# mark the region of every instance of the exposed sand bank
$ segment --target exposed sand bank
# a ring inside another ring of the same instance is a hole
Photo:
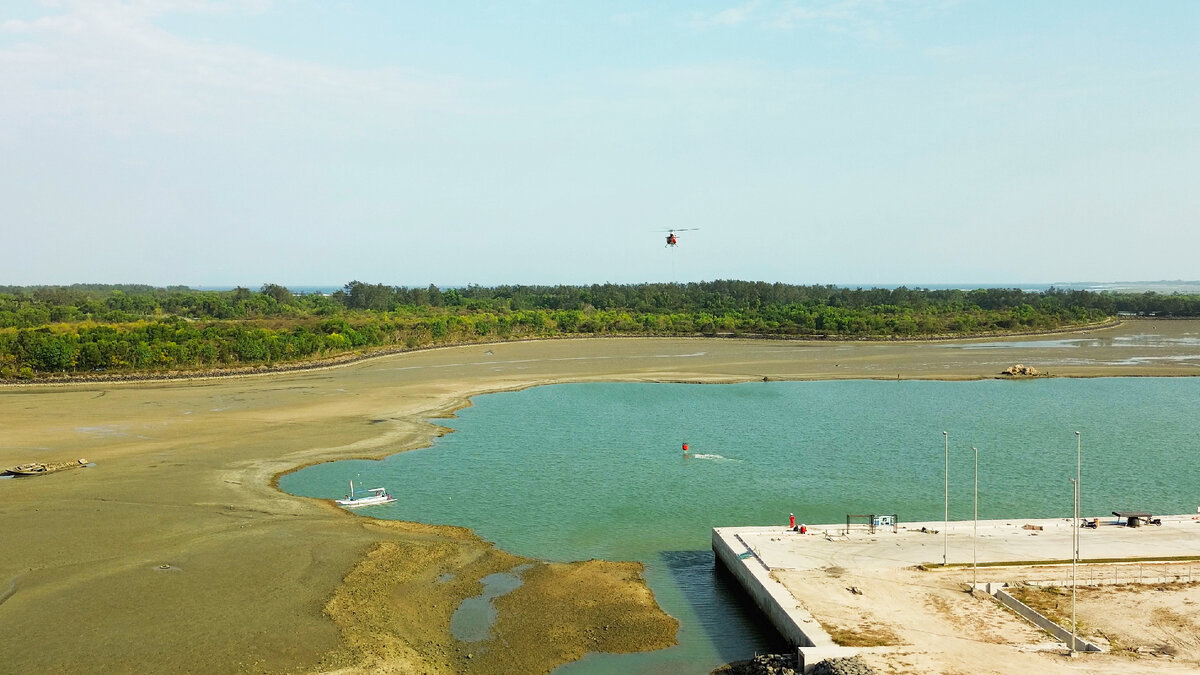
[[[460,529],[372,521],[315,501],[289,496],[273,488],[273,476],[313,462],[352,457],[378,457],[427,444],[442,431],[426,419],[452,413],[476,394],[561,382],[606,380],[724,382],[764,379],[988,379],[1010,364],[1023,363],[1060,377],[1200,375],[1200,321],[1138,321],[1108,329],[1042,338],[915,343],[800,342],[717,339],[590,339],[467,346],[393,355],[331,369],[247,378],[155,383],[104,383],[0,388],[0,466],[88,457],[97,466],[38,478],[0,480],[0,634],[7,635],[5,667],[20,671],[202,671],[352,669],[436,672],[540,672],[592,650],[658,649],[672,643],[676,624],[657,609],[636,568],[624,563],[539,564],[525,573],[525,586],[502,599],[492,642],[466,646],[449,636],[449,616],[462,598],[478,594],[480,577],[523,562]],[[1062,340],[1085,342],[1065,349]]]

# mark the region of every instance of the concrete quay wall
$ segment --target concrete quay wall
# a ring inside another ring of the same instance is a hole
[[[797,650],[799,665],[803,672],[821,659],[854,655],[858,650],[837,645],[814,617],[800,605],[788,590],[771,576],[771,570],[737,532],[747,528],[713,528],[712,547],[718,561],[730,572],[783,638]]]

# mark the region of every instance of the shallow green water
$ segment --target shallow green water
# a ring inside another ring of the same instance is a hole
[[[842,522],[847,513],[897,513],[902,521],[941,520],[943,505],[944,429],[951,435],[951,519],[971,518],[972,445],[980,449],[980,518],[1069,516],[1078,429],[1083,439],[1083,512],[1099,516],[1123,508],[1165,513],[1193,512],[1200,503],[1200,378],[1113,378],[1109,379],[954,382],[784,382],[713,385],[603,383],[560,385],[482,396],[446,425],[457,429],[427,449],[398,454],[380,462],[348,461],[314,466],[282,478],[282,489],[303,496],[340,498],[348,479],[387,488],[400,500],[362,515],[466,526],[512,553],[552,560],[606,559],[645,561],[647,579],[664,609],[681,620],[680,646],[646,655],[593,655],[559,670],[564,673],[703,672],[721,663],[769,649],[776,640],[713,567],[709,528],[724,525],[786,524],[789,511],[802,523]],[[682,442],[688,442],[695,457],[682,457]]]

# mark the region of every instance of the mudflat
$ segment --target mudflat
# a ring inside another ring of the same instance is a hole
[[[343,511],[325,502],[286,495],[274,487],[275,476],[312,463],[354,457],[378,457],[425,445],[444,430],[429,420],[451,414],[481,393],[578,380],[727,382],[766,379],[968,379],[992,377],[1018,362],[1059,377],[1200,375],[1200,321],[1141,320],[1110,328],[1051,336],[926,342],[866,342],[645,338],[571,339],[465,346],[399,354],[328,369],[248,377],[159,382],[0,387],[0,468],[35,461],[91,460],[96,466],[40,477],[0,480],[0,635],[6,635],[3,670],[79,672],[243,671],[542,672],[589,652],[660,649],[673,643],[677,623],[660,610],[635,563],[593,561],[552,565],[513,556],[459,528],[378,521]],[[525,584],[504,599],[490,640],[468,644],[453,640],[448,623],[457,603],[480,592],[482,577],[523,564]]]

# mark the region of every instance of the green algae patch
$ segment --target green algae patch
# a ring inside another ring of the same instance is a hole
[[[395,536],[374,546],[346,577],[324,608],[341,633],[342,644],[319,661],[318,670],[349,672],[377,671],[490,674],[520,672],[547,672],[592,651],[619,653],[660,649],[673,645],[679,622],[662,611],[643,580],[641,563],[594,561],[549,564],[508,554],[464,529],[394,522],[372,525]],[[495,600],[497,617],[488,640],[469,642],[454,639],[451,629],[452,616],[463,601],[480,594],[485,576],[504,572],[521,574],[523,585]]]

